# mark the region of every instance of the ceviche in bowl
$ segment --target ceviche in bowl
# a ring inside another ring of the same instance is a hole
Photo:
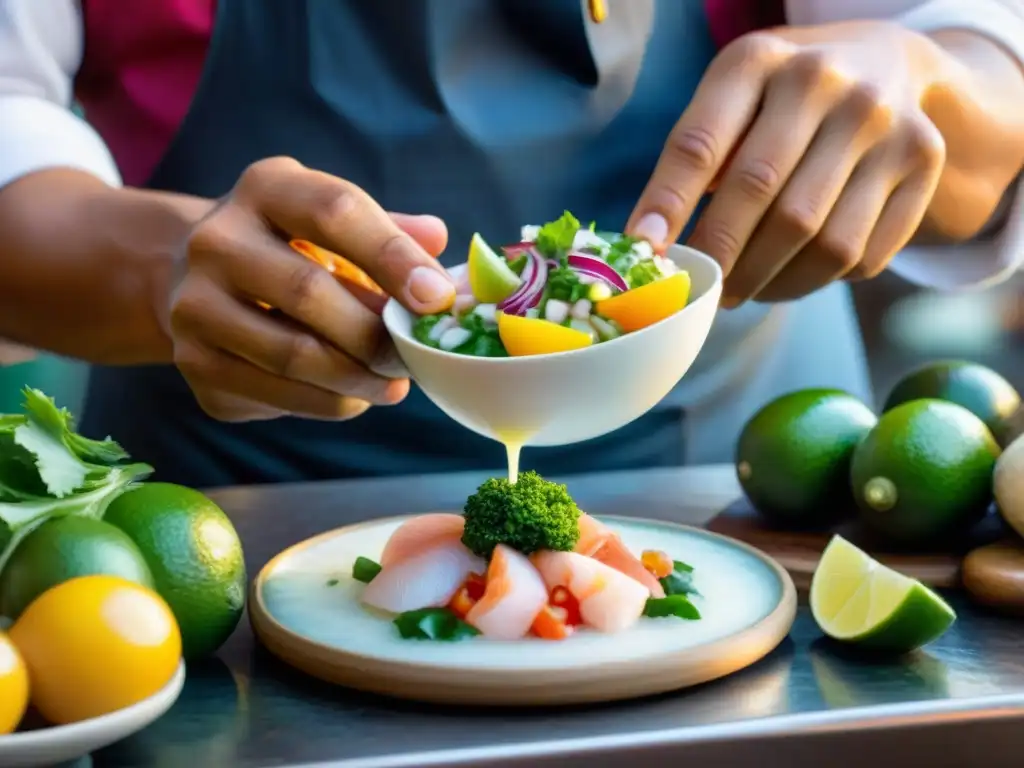
[[[465,268],[457,273],[457,299],[448,311],[416,318],[411,329],[414,339],[427,346],[449,353],[482,357],[520,357],[568,352],[611,341],[658,323],[685,308],[691,295],[691,274],[669,258],[655,254],[647,242],[619,234],[597,232],[595,222],[586,228],[568,211],[561,218],[546,224],[522,226],[520,241],[494,250],[479,233],[473,235]]]
[[[506,443],[541,446],[575,443],[611,432],[644,414],[667,394],[689,369],[706,340],[716,314],[722,287],[722,271],[712,258],[691,248],[675,245],[659,256],[646,242],[583,225],[569,212],[552,222],[522,227],[519,242],[493,249],[479,234],[472,238],[467,262],[449,270],[459,290],[449,311],[424,317],[414,315],[392,299],[384,308],[383,320],[409,373],[430,399],[455,420],[479,433]]]

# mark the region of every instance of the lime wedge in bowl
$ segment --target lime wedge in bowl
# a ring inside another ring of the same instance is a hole
[[[468,257],[468,277],[471,290],[475,298],[482,303],[497,303],[508,297],[519,287],[521,279],[511,268],[505,259],[494,251],[479,234],[475,233],[471,240]]]
[[[810,592],[810,605],[813,617],[823,632],[833,639],[871,649],[893,653],[907,653],[937,639],[953,624],[956,613],[940,596],[922,584],[883,565],[840,536],[834,536],[825,550],[813,576]]]

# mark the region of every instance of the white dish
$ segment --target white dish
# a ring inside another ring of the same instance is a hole
[[[679,245],[670,247],[665,255],[691,274],[690,304],[678,313],[645,329],[579,350],[539,356],[508,358],[483,358],[444,352],[417,342],[411,332],[416,318],[393,299],[384,308],[383,320],[409,373],[430,399],[456,421],[479,434],[496,439],[509,435],[523,437],[525,445],[542,446],[569,444],[597,437],[622,427],[647,412],[671,391],[691,366],[705,342],[716,314],[722,290],[722,274],[717,262],[701,252]],[[465,272],[465,264],[450,270],[456,278]]]
[[[132,706],[95,718],[69,725],[55,726],[0,736],[0,765],[4,768],[17,768],[46,765],[75,760],[138,732],[155,721],[168,711],[180,695],[185,679],[185,664],[181,663],[174,675],[165,687],[152,696]]]
[[[253,584],[250,615],[256,634],[273,653],[305,672],[341,685],[414,699],[455,703],[500,704],[561,704],[622,699],[668,691],[711,680],[747,667],[771,651],[787,634],[795,616],[796,594],[791,579],[773,560],[749,546],[709,532],[665,522],[619,518],[601,518],[621,535],[632,551],[657,548],[695,567],[695,585],[703,596],[693,599],[703,615],[702,620],[646,619],[617,635],[582,632],[560,643],[535,639],[506,642],[475,638],[455,643],[403,640],[389,619],[365,610],[358,601],[364,585],[351,578],[351,567],[358,555],[376,559],[391,533],[407,518],[392,518],[343,528],[309,540],[278,555],[262,571]]]

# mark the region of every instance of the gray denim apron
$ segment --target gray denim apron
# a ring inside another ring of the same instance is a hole
[[[607,228],[622,228],[658,157],[665,137],[685,107],[715,51],[699,0],[632,0],[612,3],[606,23],[590,23],[581,0],[218,0],[216,24],[202,79],[186,120],[150,181],[150,187],[215,198],[228,192],[244,167],[265,156],[286,155],[361,185],[388,210],[439,215],[449,224],[450,245],[442,260],[447,266],[464,261],[470,235],[477,230],[495,242],[516,240],[520,224],[546,221],[568,209]],[[501,447],[456,425],[415,389],[401,406],[373,409],[356,420],[339,424],[290,419],[240,424],[220,424],[202,413],[174,367],[95,368],[82,429],[91,434],[114,434],[135,457],[154,463],[160,478],[199,486],[498,468],[505,463]],[[802,384],[787,373],[795,365],[815,369],[789,352],[795,330],[823,322],[791,311],[754,306],[723,315],[691,377],[657,408],[620,431],[585,444],[524,451],[523,466],[548,474],[676,465],[698,458],[726,458],[739,422],[768,395]],[[826,291],[814,299],[842,332],[809,351],[813,358],[837,357],[829,382],[856,389],[863,381],[859,345],[845,292]]]

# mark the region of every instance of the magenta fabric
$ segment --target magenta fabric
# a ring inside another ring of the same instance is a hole
[[[214,26],[216,0],[147,0],[129,3],[122,0],[82,0],[85,28],[84,60],[76,84],[76,94],[86,111],[89,120],[109,146],[127,185],[138,186],[145,184],[185,118],[197,87]],[[713,39],[720,47],[746,32],[784,23],[784,0],[704,0]]]

